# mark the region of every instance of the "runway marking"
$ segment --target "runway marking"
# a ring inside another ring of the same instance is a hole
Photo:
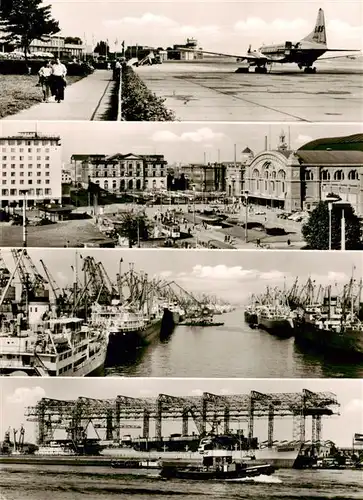
[[[255,105],[259,107],[267,109],[296,119],[300,121],[311,123],[311,121],[296,115],[273,108],[273,107],[262,104],[257,103],[251,100],[238,96],[235,95],[234,98],[247,103]],[[218,90],[214,88],[209,87],[198,82],[191,82],[186,78],[182,76],[178,78],[180,78],[185,80],[189,83],[193,83],[196,85],[198,85],[203,88],[214,91],[223,95],[229,96],[230,94],[227,92]],[[172,77],[175,78],[177,77]]]

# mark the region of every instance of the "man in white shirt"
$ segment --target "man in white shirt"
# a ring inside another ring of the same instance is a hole
[[[54,87],[54,91],[55,99],[59,104],[64,98],[64,91],[66,84],[66,80],[65,78],[67,73],[67,69],[65,65],[60,62],[58,57],[55,62],[52,66],[52,76]]]

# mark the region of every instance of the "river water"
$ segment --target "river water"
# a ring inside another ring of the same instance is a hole
[[[239,309],[216,317],[217,321],[224,321],[224,326],[203,328],[178,325],[168,340],[163,342],[158,341],[138,352],[135,358],[116,367],[105,368],[105,375],[165,377],[200,377],[281,378],[311,378],[334,377],[357,378],[363,377],[363,363],[343,362],[338,359],[331,359],[321,354],[303,350],[295,344],[294,338],[281,339],[259,329],[251,329],[244,321],[243,310]]]
[[[362,498],[362,472],[357,470],[323,471],[280,469],[272,476],[259,476],[251,483],[241,480],[221,482],[209,482],[197,481],[171,480],[165,481],[158,478],[158,471],[137,470],[133,471],[122,471],[105,467],[38,466],[13,464],[1,467],[0,482],[0,500],[83,500],[122,499],[143,500],[147,499],[182,500],[254,500],[261,499],[312,500],[317,499],[342,500]]]

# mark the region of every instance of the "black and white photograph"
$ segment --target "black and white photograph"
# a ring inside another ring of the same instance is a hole
[[[2,91],[0,99],[0,118],[14,120],[40,120],[181,121],[360,122],[361,118],[363,60],[362,55],[362,4],[358,0],[339,2],[333,0],[287,1],[178,1],[174,2],[122,1],[7,0],[1,3],[0,78]]]
[[[345,377],[358,378],[363,376],[363,339],[362,260],[360,252],[307,252],[298,256],[293,252],[214,252],[206,251],[184,252],[152,251],[134,252],[130,250],[13,249],[2,250],[1,339],[2,353],[0,363],[1,373],[19,376],[86,376],[189,377],[308,378]]]
[[[356,500],[362,497],[363,438],[363,4],[357,0],[135,0],[0,0],[0,500],[161,500],[263,500]]]
[[[30,379],[9,378],[2,384],[0,425],[2,456],[0,454],[2,497],[12,499],[47,500],[50,494],[60,500],[74,500],[122,497],[136,499],[150,498],[181,499],[251,499],[333,498],[356,499],[361,498],[363,444],[362,423],[363,416],[362,381],[332,380],[309,380],[153,379],[146,380],[102,379],[91,384],[85,379],[51,381],[43,378],[36,384]]]
[[[363,184],[363,124],[290,124],[227,124],[143,123],[121,124],[82,122],[26,122],[26,126],[18,123],[0,125],[1,161],[0,246],[59,247],[109,247],[207,249],[269,249],[358,250],[362,248]]]

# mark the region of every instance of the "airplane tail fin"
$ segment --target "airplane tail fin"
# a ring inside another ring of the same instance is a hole
[[[326,45],[327,41],[326,38],[325,19],[324,15],[324,11],[320,8],[318,12],[318,14],[315,27],[313,31],[307,36],[302,40],[307,41],[308,41]]]

